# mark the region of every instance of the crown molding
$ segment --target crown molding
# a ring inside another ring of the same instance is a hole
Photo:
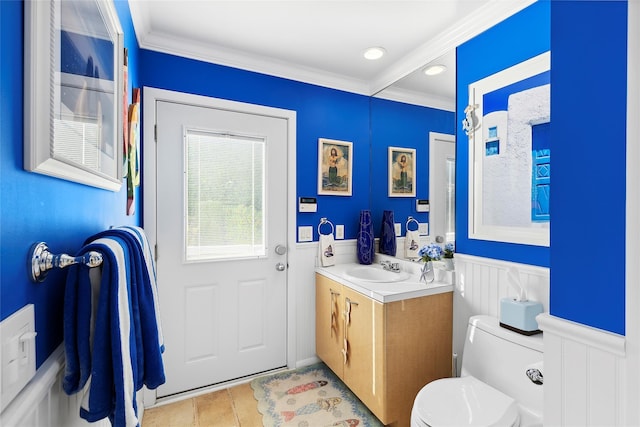
[[[389,87],[373,97],[388,100],[426,107],[453,112],[455,112],[455,99],[417,92],[399,88]]]
[[[465,17],[438,35],[414,50],[379,74],[370,84],[370,94],[373,95],[387,88],[394,83],[460,45],[535,2],[537,0],[516,0],[510,1],[494,0],[485,6]]]
[[[248,54],[208,43],[201,43],[155,32],[150,27],[150,23],[138,7],[138,0],[130,0],[130,9],[139,44],[141,48],[215,64],[297,81],[301,82],[369,96],[369,82],[309,67],[304,67],[264,56]]]
[[[209,44],[200,43],[154,32],[147,17],[140,11],[139,4],[140,0],[129,0],[129,6],[137,38],[141,48],[216,64],[269,75],[368,96],[374,95],[414,71],[515,13],[535,2],[537,0],[493,0],[481,9],[462,19],[438,36],[425,43],[389,67],[370,82],[309,67],[304,67],[260,55],[252,55]]]

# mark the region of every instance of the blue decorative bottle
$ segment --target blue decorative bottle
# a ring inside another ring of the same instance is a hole
[[[379,245],[379,252],[386,255],[395,256],[397,247],[395,230],[394,223],[394,216],[393,211],[387,210],[383,211],[382,226],[381,235]]]
[[[359,263],[367,265],[373,263],[374,253],[374,241],[373,226],[371,218],[371,212],[368,210],[362,210],[360,214],[359,230],[357,237],[357,254]]]

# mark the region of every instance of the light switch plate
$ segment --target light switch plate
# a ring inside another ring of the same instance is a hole
[[[338,240],[340,240],[344,239],[344,225],[336,225],[336,231],[335,238]]]
[[[298,227],[298,241],[301,242],[309,242],[313,241],[313,227],[311,226],[302,226]]]
[[[429,224],[427,223],[419,223],[419,228],[418,228],[420,236],[421,235],[428,235],[429,233]]]
[[[401,223],[394,223],[394,228],[396,237],[400,237],[401,235]]]
[[[0,365],[1,379],[0,412],[3,411],[35,374],[35,327],[34,304],[29,304],[7,318],[0,323]]]

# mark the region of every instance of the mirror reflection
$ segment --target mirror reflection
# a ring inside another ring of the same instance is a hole
[[[420,223],[420,246],[433,241],[444,247],[447,242],[455,242],[455,143],[456,59],[455,50],[451,50],[411,73],[373,96],[371,100],[371,151],[372,155],[371,206],[374,225],[379,223],[383,211],[390,209],[395,212],[396,227],[400,226],[399,239],[406,237],[408,214]],[[385,188],[385,183],[381,169],[387,159],[389,146],[416,150],[416,188],[414,197],[390,197],[380,189]],[[406,257],[399,242],[396,257]],[[418,208],[418,200],[422,203],[428,202],[428,211]],[[414,231],[415,226],[409,230]]]

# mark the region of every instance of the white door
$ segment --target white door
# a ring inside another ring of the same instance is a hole
[[[285,366],[287,353],[287,253],[287,120],[263,115],[156,100],[156,163],[156,229],[158,285],[165,345],[166,384],[158,388],[157,396],[161,397]]]
[[[455,139],[454,135],[435,133],[431,131],[429,146],[429,197],[430,201],[429,226],[429,234],[432,241],[442,243],[455,241]]]

